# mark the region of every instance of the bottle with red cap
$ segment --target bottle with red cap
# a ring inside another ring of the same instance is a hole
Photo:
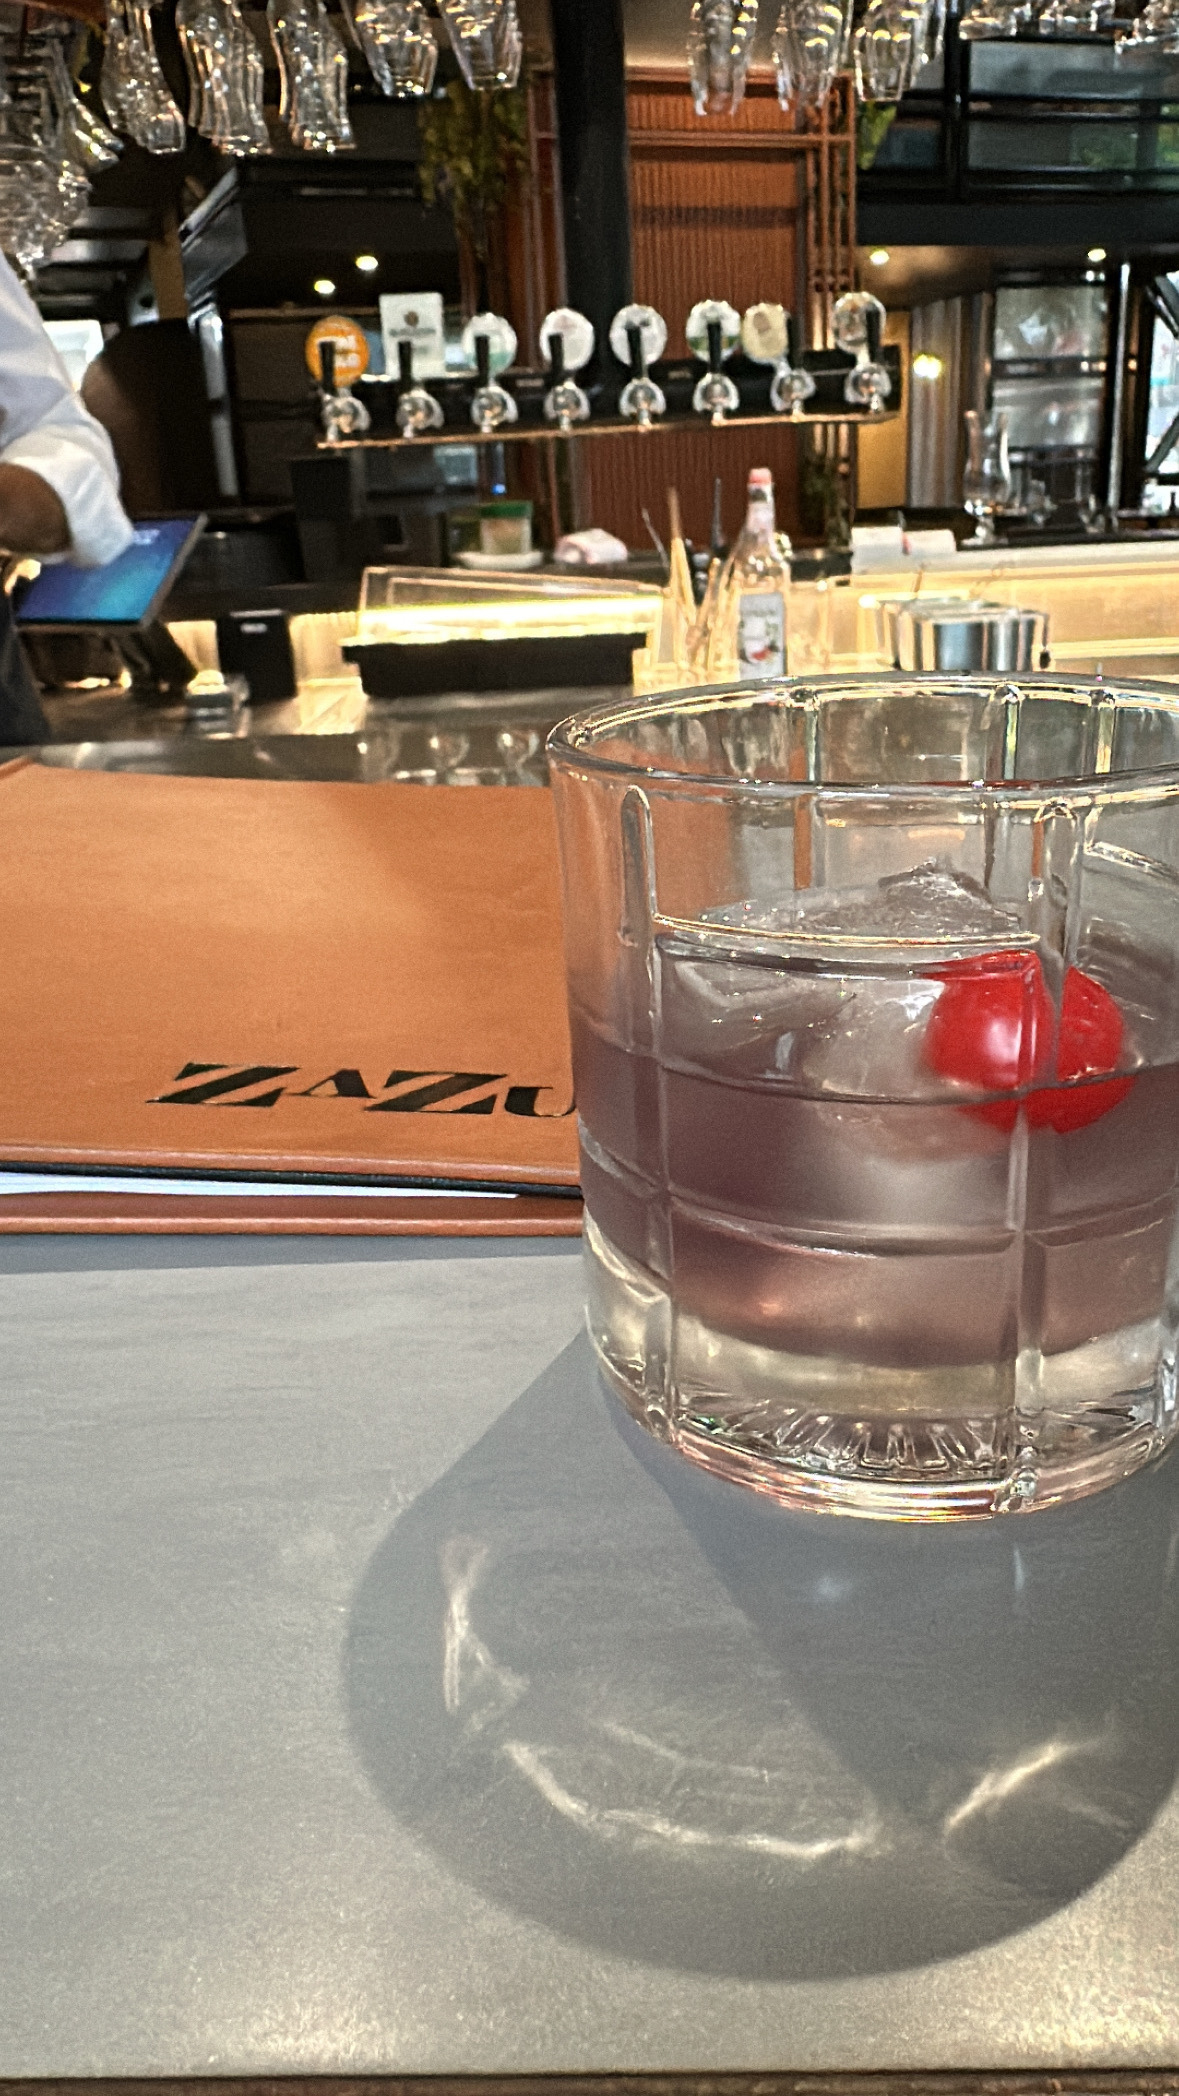
[[[731,552],[720,587],[720,609],[709,666],[712,675],[767,679],[787,674],[787,611],[790,583],[790,541],[776,527],[773,476],[768,468],[760,467],[749,471],[745,522]]]

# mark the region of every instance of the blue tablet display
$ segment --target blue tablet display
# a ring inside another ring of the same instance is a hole
[[[23,594],[16,612],[21,625],[140,625],[154,613],[205,521],[191,516],[142,522],[135,527],[133,542],[122,555],[101,567],[84,569],[67,564],[45,566]]]

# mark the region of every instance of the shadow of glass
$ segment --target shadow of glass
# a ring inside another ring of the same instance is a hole
[[[715,1975],[776,1979],[843,1977],[900,1969],[960,1954],[1034,1924],[1084,1891],[1139,1839],[1170,1790],[1178,1761],[1176,1591],[1179,1581],[1179,1468],[1174,1460],[1082,1505],[1032,1518],[950,1528],[875,1524],[784,1511],[700,1472],[643,1435],[599,1386],[587,1343],[579,1340],[397,1524],[373,1558],[354,1602],[345,1666],[352,1735],[374,1784],[393,1812],[467,1884],[567,1936],[649,1964]]]

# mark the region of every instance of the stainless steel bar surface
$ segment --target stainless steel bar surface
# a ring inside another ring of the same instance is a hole
[[[367,699],[352,687],[345,726],[325,715],[313,731],[291,720],[294,708],[279,705],[252,708],[229,721],[193,720],[182,707],[147,707],[122,697],[83,695],[49,703],[56,739],[33,752],[0,751],[0,759],[22,753],[55,767],[238,778],[325,779],[370,782],[393,779],[422,783],[545,785],[548,779],[543,745],[550,728],[568,713],[624,695],[613,688],[484,694],[451,693],[401,704]]]
[[[1179,1470],[1172,1461],[1092,1500],[1016,1523],[911,1528],[785,1512],[695,1470],[635,1431],[596,1383],[581,1328],[580,1262],[569,1247],[303,1241],[6,1239],[0,1246],[0,1680],[0,2076],[594,2073],[1165,2068],[1179,2061],[1179,1726],[1176,1721]]]

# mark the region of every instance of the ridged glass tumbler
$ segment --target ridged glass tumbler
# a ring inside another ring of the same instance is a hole
[[[1011,681],[870,676],[687,693],[608,707],[562,724],[549,743],[561,843],[569,993],[586,1215],[590,1333],[606,1378],[636,1419],[696,1462],[790,1504],[899,1518],[942,1518],[1034,1510],[1111,1485],[1160,1453],[1175,1433],[1179,1128],[1179,691],[1035,677]]]

